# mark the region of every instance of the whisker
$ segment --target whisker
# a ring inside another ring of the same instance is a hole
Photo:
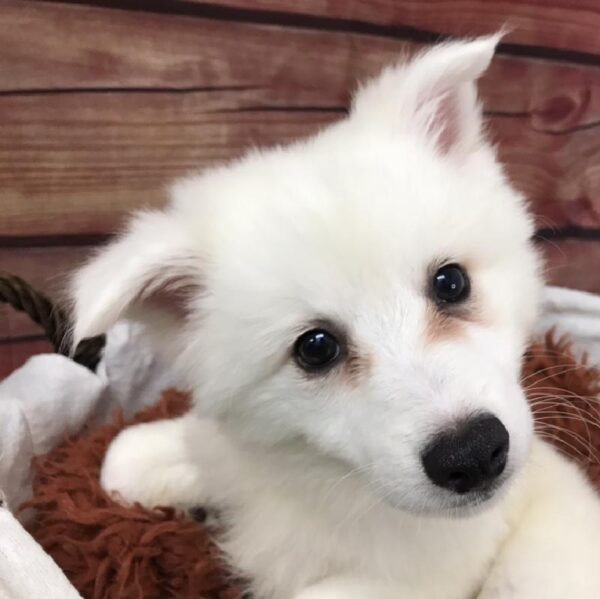
[[[569,430],[553,424],[545,423],[542,431],[535,429],[537,435],[541,438],[546,438],[557,443],[561,443],[586,462],[592,461],[600,463],[598,456],[592,446],[590,440],[589,442],[581,436]],[[583,444],[588,453],[584,454],[582,450],[574,444],[568,441],[561,436],[557,436],[557,432],[568,436],[578,443]]]
[[[571,366],[567,368],[567,365],[552,366],[533,373],[521,380],[521,384],[526,391],[532,388],[536,385],[549,379],[588,368],[586,366],[582,365]],[[538,380],[535,380],[528,385],[523,384],[535,377],[549,372],[551,373]],[[558,368],[563,368],[562,371],[555,372],[553,371]]]

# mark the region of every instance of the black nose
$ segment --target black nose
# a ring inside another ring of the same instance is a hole
[[[509,446],[509,434],[500,420],[489,414],[470,419],[452,431],[446,431],[438,435],[422,454],[422,462],[426,473],[432,482],[439,486],[461,494],[486,487],[503,472],[506,465]]]

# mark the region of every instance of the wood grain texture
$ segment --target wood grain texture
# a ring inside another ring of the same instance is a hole
[[[14,127],[0,125],[0,155],[5,166],[0,166],[0,180],[2,212],[6,218],[0,222],[0,236],[59,235],[66,232],[92,234],[113,231],[124,214],[137,207],[152,206],[165,202],[167,184],[178,176],[238,155],[245,149],[259,143],[267,145],[291,140],[331,120],[332,114],[317,112],[254,112],[210,113],[210,99],[203,93],[191,95],[152,94],[141,103],[137,97],[126,94],[113,93],[94,96],[70,94],[66,97],[33,96],[16,102],[10,112],[20,120]],[[25,137],[28,127],[37,130],[38,136]],[[15,99],[0,98],[0,106]]]
[[[503,27],[508,29],[504,42],[508,43],[600,54],[600,10],[597,0],[372,0],[304,0],[300,2],[293,0],[214,0],[209,3],[248,10],[289,13],[293,15],[306,15],[348,21],[348,27],[353,23],[366,23],[390,27],[412,27],[426,32],[464,36],[496,31]],[[208,4],[202,0],[188,0],[200,5]]]
[[[244,95],[245,105],[293,107],[317,106],[336,107],[345,106],[358,81],[376,73],[384,66],[425,46],[405,38],[394,39],[370,35],[224,21],[165,14],[138,13],[83,6],[12,0],[3,0],[0,24],[0,92],[17,94],[23,92],[127,90],[140,93],[146,90],[188,91],[226,89],[250,92]],[[482,80],[482,93],[487,110],[505,113],[526,112],[535,118],[534,126],[543,130],[561,131],[600,122],[600,69],[583,65],[504,56],[500,54]],[[22,31],[28,31],[25,43]]]
[[[594,293],[600,293],[600,241],[584,241],[573,239],[560,241],[544,243],[542,247],[546,262],[546,277],[550,284],[568,287]]]
[[[250,146],[282,143],[311,132],[340,116],[326,111],[272,111],[211,108],[211,93],[179,94],[151,94],[141,103],[135,95],[114,93],[96,95],[40,96],[0,98],[0,149],[0,204],[4,218],[0,223],[0,235],[9,237],[25,235],[94,234],[113,231],[126,213],[137,207],[158,205],[165,202],[167,185],[179,176],[240,155]],[[514,184],[529,197],[543,227],[572,225],[587,227],[600,225],[600,137],[595,129],[585,129],[566,135],[551,135],[527,126],[527,119],[518,115],[489,117],[492,138],[498,145],[501,157]],[[240,99],[235,92],[219,92],[214,100],[221,106],[233,105]],[[12,124],[1,116],[10,112]]]
[[[78,247],[22,248],[0,249],[0,271],[9,272],[21,277],[36,289],[44,293],[54,302],[61,303],[66,297],[67,278],[75,267],[81,264],[90,253],[93,248],[86,246]],[[31,321],[28,316],[15,310],[11,307],[0,303],[0,347],[8,339],[28,338],[39,336],[43,334],[39,326]]]
[[[402,52],[413,52],[419,44],[364,35],[225,22],[190,17],[137,13],[68,5],[7,1],[5,11],[22,27],[0,27],[0,74],[0,155],[0,208],[7,217],[0,225],[0,235],[9,236],[71,233],[95,233],[109,231],[130,208],[162,202],[166,184],[181,174],[239,155],[251,145],[281,143],[314,130],[343,112],[356,79],[373,73]],[[599,220],[599,138],[593,124],[600,122],[600,68],[499,56],[482,82],[482,95],[493,124],[493,135],[513,181],[534,201],[534,210],[556,225],[596,226]],[[31,45],[18,43],[21,30],[27,30]],[[63,42],[56,44],[56,31],[66,33]]]

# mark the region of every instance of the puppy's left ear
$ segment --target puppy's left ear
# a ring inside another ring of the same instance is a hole
[[[410,62],[385,69],[380,75],[358,91],[353,102],[352,118],[373,126],[378,124],[389,130],[416,133],[429,142],[442,154],[464,154],[476,148],[481,136],[481,110],[477,100],[476,81],[489,66],[501,34],[479,38],[469,42],[453,42],[439,45],[419,55]]]
[[[151,325],[168,318],[170,322],[184,317],[190,308],[190,302],[202,289],[200,259],[193,250],[193,244],[172,214],[165,212],[145,212],[137,215],[121,237],[101,250],[91,261],[75,274],[71,284],[71,294],[74,305],[74,323],[73,340],[76,345],[81,339],[106,332],[119,318],[132,315]]]

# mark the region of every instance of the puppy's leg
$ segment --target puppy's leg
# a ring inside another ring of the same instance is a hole
[[[169,506],[185,509],[195,506],[221,504],[225,499],[219,495],[224,488],[220,483],[231,476],[235,467],[232,449],[212,421],[200,419],[191,414],[179,418],[135,425],[126,429],[117,436],[108,449],[101,471],[101,483],[104,489],[126,503],[138,502],[146,507]]]
[[[518,519],[514,534],[508,539],[477,599],[563,599],[570,597],[581,599],[598,599],[600,595],[600,500],[574,465],[568,462],[548,446],[538,441],[533,452],[531,465],[526,475],[531,477],[532,489],[529,506]]]

